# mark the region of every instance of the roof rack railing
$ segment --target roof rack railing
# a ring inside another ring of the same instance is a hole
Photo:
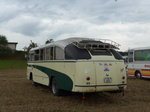
[[[90,43],[91,42],[83,43],[81,41],[79,42],[80,41],[73,42],[74,45],[81,49],[119,49],[120,44],[117,43],[111,40],[105,39],[91,39],[93,40],[89,39],[89,40],[93,41]],[[93,42],[94,40],[96,42]]]

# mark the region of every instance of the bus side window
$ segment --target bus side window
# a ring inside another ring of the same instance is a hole
[[[30,60],[32,61],[36,60],[34,58],[34,54],[31,54],[30,56]]]
[[[56,60],[64,60],[64,50],[59,47],[54,47],[56,48],[55,51],[55,56]]]
[[[39,50],[35,50],[34,56],[34,60],[39,60],[40,56],[39,57],[40,53],[39,55]]]
[[[29,60],[30,61],[34,61],[34,53],[29,53],[28,61]]]
[[[53,47],[53,60],[56,60],[56,47]]]
[[[150,61],[150,50],[136,50],[134,53],[134,57],[135,61]]]
[[[50,47],[46,48],[46,60],[50,60],[50,48],[48,48]]]
[[[50,60],[53,60],[53,47],[50,47]]]
[[[56,47],[50,47],[50,60],[55,60],[56,58]]]
[[[128,62],[133,62],[133,52],[128,52]]]
[[[45,48],[41,49],[40,50],[40,60],[45,60]]]

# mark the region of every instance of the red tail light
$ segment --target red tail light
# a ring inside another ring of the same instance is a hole
[[[90,79],[90,77],[87,77],[86,80],[89,81]]]

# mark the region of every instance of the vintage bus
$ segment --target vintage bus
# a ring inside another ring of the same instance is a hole
[[[90,92],[113,91],[123,91],[126,87],[127,83],[126,70],[124,62],[121,56],[115,49],[118,49],[119,44],[116,43],[112,41],[106,40],[101,40],[86,38],[70,38],[62,40],[61,40],[35,48],[31,49],[29,53],[29,57],[27,71],[27,78],[32,81],[38,83],[48,86],[51,88],[53,94],[57,96],[58,95],[62,95],[63,90],[64,91],[78,92],[85,93]]]
[[[150,78],[150,47],[140,47],[142,48],[137,48],[128,50],[128,68],[127,66],[128,70],[128,76],[135,76],[137,78]]]

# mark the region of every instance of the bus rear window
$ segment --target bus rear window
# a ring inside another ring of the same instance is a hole
[[[123,60],[122,56],[121,55],[118,51],[116,51],[113,49],[111,49],[112,54],[114,55],[115,59],[119,60]]]
[[[81,49],[72,44],[68,45],[65,49],[65,59],[70,59],[68,60],[72,59],[71,60],[86,59],[91,59],[91,57],[89,53],[86,49]]]
[[[95,49],[90,51],[92,55],[106,55],[111,56],[112,55],[110,51],[105,49]]]

